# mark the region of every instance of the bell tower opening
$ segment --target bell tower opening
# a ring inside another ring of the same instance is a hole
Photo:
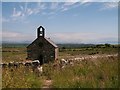
[[[40,37],[44,37],[45,31],[45,30],[41,25],[37,30],[37,38]]]

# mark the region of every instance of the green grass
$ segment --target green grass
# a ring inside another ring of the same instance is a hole
[[[117,53],[118,52],[118,48],[115,48],[110,47],[106,48],[85,48],[71,49],[63,49],[59,51],[61,51],[61,55],[65,56],[64,55],[64,54],[77,55],[81,54],[82,55],[88,55],[101,54],[110,54]]]
[[[3,74],[2,79],[2,87],[5,88],[40,88],[42,85],[42,78],[40,77],[36,77],[38,76],[34,74],[31,69],[28,69],[24,67],[21,67],[17,69],[11,68],[7,68],[3,69],[2,74]]]
[[[21,67],[16,69],[14,68],[4,68],[2,71],[2,88],[40,88],[44,85],[43,81],[47,79],[52,80],[52,87],[55,88],[117,88],[118,86],[118,58],[116,57],[113,58],[99,58],[96,60],[88,60],[85,62],[83,61],[78,63],[74,63],[74,66],[68,66],[62,69],[58,68],[60,67],[58,65],[55,69],[53,66],[54,63],[44,64],[43,67],[43,72],[42,76],[38,77],[35,73],[33,73],[31,68],[26,68],[22,66]],[[118,52],[118,49],[109,47],[110,48],[86,48],[70,49],[66,49],[60,52],[59,53],[59,60],[62,58],[69,58],[72,56],[82,55],[80,56],[88,55],[101,54],[99,55],[106,54],[114,54]],[[5,47],[6,48],[3,48],[2,56],[3,62],[5,62],[16,61],[14,62],[24,61],[27,56],[26,55],[26,48],[24,47],[9,48]]]
[[[2,48],[2,52],[3,50],[2,55],[2,62],[6,62],[15,61],[16,62],[25,61],[25,60],[27,56],[26,57],[27,52],[26,54],[26,48],[25,47],[23,48]]]
[[[83,62],[82,62],[78,65],[76,65],[72,67],[67,67],[62,70],[63,71],[58,71],[54,72],[53,79],[54,83],[53,81],[53,87],[66,88],[117,88],[118,86],[118,70],[117,65],[118,67],[117,58],[114,58],[114,60],[110,59],[111,60],[102,59],[98,60],[100,61],[100,63],[96,65],[92,62],[90,61],[89,60],[87,64],[86,64]]]

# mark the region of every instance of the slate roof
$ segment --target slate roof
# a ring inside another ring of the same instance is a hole
[[[58,48],[58,46],[49,38],[43,38],[50,43],[50,44],[56,48]],[[35,39],[32,43],[27,46],[27,48],[35,42],[35,41],[39,38]]]
[[[50,44],[57,48],[58,46],[49,38],[45,38]]]

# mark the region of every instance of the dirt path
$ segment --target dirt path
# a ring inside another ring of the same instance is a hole
[[[52,84],[52,80],[44,80],[43,87],[42,86],[43,90],[45,88],[51,88]]]

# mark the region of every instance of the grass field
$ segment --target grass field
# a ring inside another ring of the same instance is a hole
[[[98,48],[87,47],[83,48],[66,48],[60,49],[58,61],[52,62],[48,64],[44,64],[43,67],[43,72],[41,76],[39,78],[38,75],[33,72],[31,68],[27,68],[23,66],[22,66],[18,68],[3,68],[2,71],[2,88],[41,88],[43,87],[45,83],[44,81],[47,80],[51,80],[51,83],[49,87],[54,88],[117,88],[118,86],[118,59],[117,57],[113,57],[109,58],[108,57],[102,58],[97,58],[97,60],[92,59],[75,63],[74,64],[73,66],[68,65],[64,68],[62,69],[58,67],[54,67],[54,63],[55,64],[62,58],[68,59],[71,58],[80,56],[84,56],[89,55],[89,56],[94,55],[114,54],[118,53],[118,48],[110,47],[105,47],[101,48],[97,47]],[[2,62],[7,63],[5,62],[15,61],[13,62],[25,61],[27,53],[26,54],[26,49],[23,45],[23,47],[3,47],[2,52]]]

